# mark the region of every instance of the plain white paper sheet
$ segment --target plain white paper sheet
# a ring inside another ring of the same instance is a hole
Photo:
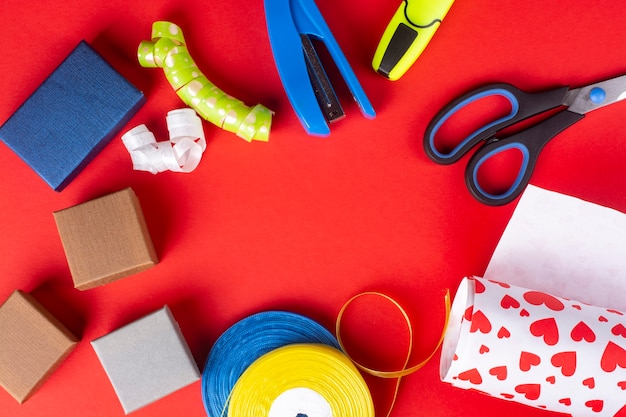
[[[569,298],[593,305],[626,311],[626,215],[618,211],[573,197],[529,185],[520,200],[507,226],[484,274],[484,278],[542,291],[565,298]]]

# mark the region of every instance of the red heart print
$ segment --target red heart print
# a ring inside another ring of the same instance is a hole
[[[507,376],[507,367],[505,366],[500,366],[492,368],[491,368],[488,373],[494,376],[499,380],[506,380]]]
[[[545,319],[537,320],[530,325],[530,331],[533,336],[539,337],[543,337],[544,342],[548,345],[553,346],[558,342],[559,338],[559,334],[557,324],[555,318],[547,318]]]
[[[485,291],[485,287],[483,283],[478,280],[474,280],[475,286],[475,293],[478,294],[482,293]]]
[[[561,373],[565,376],[572,376],[576,370],[576,352],[571,351],[569,352],[565,352],[555,353],[550,360],[550,361],[554,367],[561,368]]]
[[[512,297],[507,294],[502,299],[500,304],[502,308],[507,309],[512,308],[516,309],[520,307],[520,303],[516,299]]]
[[[626,417],[626,405],[625,405],[612,417]]]
[[[455,352],[453,359],[454,361],[458,360],[458,356]]]
[[[556,379],[555,376],[550,376],[546,378],[547,379],[545,380],[551,384],[555,384]]]
[[[473,306],[471,306],[467,308],[464,315],[464,319],[467,321],[471,321],[472,320],[473,310]]]
[[[626,338],[626,328],[623,324],[619,323],[613,327],[611,331],[612,333],[613,334],[617,336],[621,336]]]
[[[588,387],[589,389],[593,389],[595,386],[595,379],[592,377],[591,377],[584,380],[583,381],[583,385]]]
[[[602,355],[601,362],[601,368],[606,372],[613,372],[618,366],[622,368],[626,368],[626,351],[621,347],[613,342],[609,341]]]
[[[469,381],[471,383],[475,385],[480,385],[482,382],[482,378],[479,372],[476,368],[474,368],[463,372],[458,375],[458,379],[465,381]]]
[[[561,368],[561,373],[565,376],[571,376],[575,373],[576,367],[576,351],[567,351],[554,354],[551,358],[551,362],[553,366]]]
[[[537,355],[533,353],[522,351],[520,355],[519,366],[521,371],[529,371],[532,366],[536,366],[540,364],[541,358]]]
[[[622,390],[626,390],[626,381],[621,381],[617,383],[618,387],[620,387]]]
[[[529,400],[536,400],[539,398],[541,390],[541,384],[520,384],[515,387],[515,391],[521,394],[524,394],[525,398]]]
[[[529,303],[533,305],[538,306],[543,304],[548,308],[554,311],[560,311],[564,309],[564,304],[554,296],[547,294],[543,292],[535,291],[527,291],[523,296],[525,300]]]
[[[475,333],[473,332],[479,331],[482,333],[486,334],[490,332],[492,328],[489,319],[479,310],[472,315],[472,322],[470,328],[470,333]]]
[[[505,398],[508,399],[513,399],[514,397],[514,395],[506,393],[501,393],[500,395]]]
[[[490,348],[484,345],[481,345],[480,350],[479,348],[479,353],[482,354],[489,352]]]
[[[510,333],[509,330],[504,327],[501,327],[497,334],[497,337],[501,339],[504,338],[508,338],[510,337]]]
[[[610,313],[611,313],[622,316],[625,314],[621,312],[616,310],[610,309],[605,310]]]
[[[520,309],[520,316],[523,317],[528,317],[530,315],[528,311],[526,309],[522,309],[521,311]]]
[[[570,334],[573,341],[579,342],[583,340],[590,343],[594,342],[596,340],[596,336],[592,329],[588,325],[581,320],[572,330]]]
[[[559,402],[560,403],[566,406],[570,406],[571,404],[571,399],[569,398],[562,398],[564,399],[560,399]]]
[[[572,307],[575,309],[580,310],[583,308],[579,305],[573,304]]]
[[[586,402],[585,401],[585,405],[591,409],[594,412],[598,413],[602,411],[603,407],[603,400],[590,400]]]
[[[499,286],[503,288],[507,288],[507,289],[511,287],[509,284],[498,281],[492,280],[487,280],[490,282]]]
[[[607,318],[603,316],[599,316],[598,320],[601,322],[608,322],[608,319]]]

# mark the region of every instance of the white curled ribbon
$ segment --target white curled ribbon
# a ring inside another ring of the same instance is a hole
[[[121,139],[129,153],[132,161],[134,170],[147,171],[155,174],[166,171],[189,173],[196,169],[206,148],[206,142],[201,120],[193,109],[184,108],[170,111],[166,117],[170,140],[157,142],[153,133],[143,124],[135,127],[124,134]]]

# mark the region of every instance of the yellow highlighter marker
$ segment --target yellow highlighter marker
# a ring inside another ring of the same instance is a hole
[[[391,80],[397,80],[406,72],[417,59],[426,47],[452,5],[454,0],[404,0],[397,10],[385,31],[375,53],[372,63],[374,70]]]

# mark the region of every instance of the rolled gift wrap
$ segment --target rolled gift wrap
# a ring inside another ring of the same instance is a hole
[[[173,23],[165,21],[158,21],[153,23],[151,41],[142,41],[138,48],[138,59],[141,66],[146,67],[162,67],[166,77],[172,87],[184,103],[198,112],[201,117],[223,129],[234,133],[238,136],[249,142],[253,140],[262,141],[268,141],[273,112],[260,104],[253,107],[249,107],[239,100],[225,93],[208,80],[201,72],[192,58],[185,44],[185,40],[181,28]]]
[[[129,153],[135,170],[147,171],[155,174],[169,170],[175,172],[189,173],[195,170],[199,164],[203,153],[206,148],[206,142],[201,120],[193,109],[184,108],[169,111],[166,118],[170,140],[157,142],[153,133],[143,124],[135,127],[124,134],[121,139]]]
[[[452,307],[448,328],[443,344],[440,368],[440,378],[456,387],[475,390],[499,398],[529,405],[538,408],[580,416],[626,416],[626,316],[621,312],[589,305],[544,293],[481,278],[463,278],[457,291]]]

